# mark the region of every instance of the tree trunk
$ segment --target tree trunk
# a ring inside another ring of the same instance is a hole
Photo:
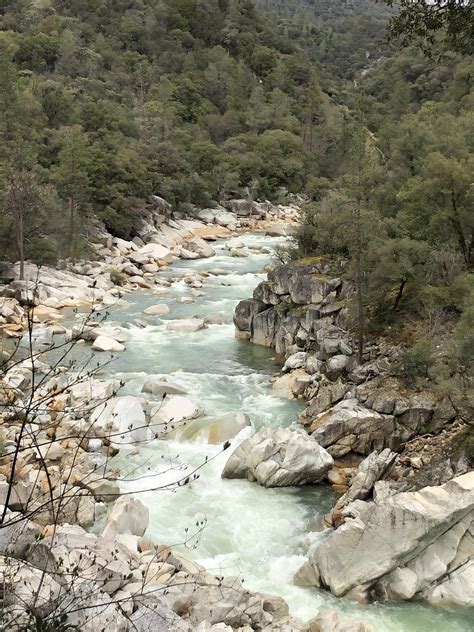
[[[16,218],[15,225],[16,240],[17,250],[20,266],[19,278],[22,282],[24,279],[25,256],[24,249],[24,228],[23,213],[23,209],[19,209],[18,214]]]
[[[70,257],[74,258],[75,252],[74,244],[74,240],[75,234],[74,236],[75,213],[75,205],[74,198],[71,196],[69,199],[69,251]]]
[[[356,226],[357,236],[356,240],[357,244],[356,259],[356,274],[357,296],[358,328],[358,361],[361,365],[363,360],[365,325],[363,291],[362,282],[363,284],[362,273],[362,248],[361,229],[360,206],[356,210]]]
[[[399,288],[393,307],[392,312],[393,315],[397,310],[400,302],[403,294],[403,292],[407,281],[404,277],[401,282]]]

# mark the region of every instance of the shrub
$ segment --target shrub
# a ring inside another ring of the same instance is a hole
[[[425,341],[419,341],[412,347],[404,350],[400,355],[398,360],[394,366],[394,374],[404,380],[407,384],[411,384],[415,383],[419,380],[428,378],[431,370],[435,363],[435,359],[432,352],[431,345]]]

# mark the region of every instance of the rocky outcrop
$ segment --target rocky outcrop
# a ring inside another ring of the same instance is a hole
[[[284,428],[272,429],[265,427],[238,446],[227,462],[222,474],[222,478],[246,478],[266,487],[276,487],[293,486],[321,482],[333,463],[331,456],[304,432],[296,429]]]
[[[349,490],[340,497],[328,516],[325,517],[325,523],[329,526],[337,526],[345,520],[342,514],[342,509],[355,500],[365,500],[372,496],[375,483],[379,481],[385,477],[393,466],[397,455],[387,448],[380,452],[375,451],[360,463],[355,474],[352,478]]]
[[[424,488],[418,492],[405,492],[396,494],[377,502],[354,501],[343,510],[345,521],[343,525],[331,533],[311,554],[306,571],[299,574],[300,581],[304,574],[308,583],[326,588],[335,595],[364,600],[372,599],[397,601],[418,598],[453,601],[466,605],[472,605],[472,592],[466,580],[473,574],[469,560],[474,553],[472,531],[474,516],[474,472],[470,472],[441,486]]]

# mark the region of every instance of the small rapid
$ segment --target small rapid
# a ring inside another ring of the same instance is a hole
[[[159,375],[180,386],[205,409],[205,419],[213,419],[230,412],[244,412],[250,416],[252,426],[241,431],[226,452],[221,445],[209,445],[198,440],[158,440],[140,450],[139,454],[116,457],[125,480],[124,490],[136,492],[150,510],[150,525],[147,535],[155,542],[176,546],[216,575],[238,575],[249,589],[279,595],[287,601],[294,616],[307,620],[324,608],[334,609],[349,617],[372,623],[378,632],[423,632],[468,631],[470,614],[460,609],[438,608],[416,604],[363,606],[333,598],[328,592],[299,588],[293,584],[293,575],[303,562],[308,551],[324,535],[319,531],[320,518],[334,503],[335,496],[329,486],[322,485],[303,488],[267,489],[246,481],[221,479],[221,472],[231,452],[241,441],[263,425],[276,426],[293,424],[301,409],[301,403],[278,398],[272,391],[269,379],[275,368],[272,361],[273,351],[235,338],[232,317],[236,302],[252,295],[254,288],[265,276],[264,269],[272,260],[272,253],[281,240],[256,233],[238,237],[251,252],[247,258],[232,257],[224,240],[215,243],[216,256],[210,259],[177,262],[163,273],[171,284],[158,294],[143,290],[126,296],[128,305],[111,309],[109,321],[127,328],[128,340],[125,351],[115,357],[102,373],[123,380],[122,394],[143,396],[142,387],[148,375]],[[167,330],[167,321],[195,316],[202,318],[221,313],[223,323],[192,333],[180,333]],[[144,316],[144,309],[157,303],[167,303],[171,313],[162,317]],[[191,273],[205,273],[201,287],[191,289],[184,279]],[[175,487],[171,484],[189,476],[193,479],[187,485]],[[193,472],[200,475],[194,481]]]

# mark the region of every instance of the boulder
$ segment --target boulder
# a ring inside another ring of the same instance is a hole
[[[23,518],[21,514],[15,512],[7,511],[4,522],[0,530],[0,555],[15,558],[23,558],[28,548],[31,544],[39,535],[41,531],[41,527],[27,518]],[[4,507],[0,505],[2,513]]]
[[[181,440],[196,441],[205,442],[211,444],[222,444],[238,435],[243,429],[250,426],[251,422],[249,416],[242,412],[229,412],[216,419],[198,419],[180,428],[177,434],[177,438]]]
[[[130,623],[131,629],[135,632],[194,632],[196,629],[164,605],[160,604],[157,600],[147,600],[146,596],[135,598],[135,603],[136,609],[130,617]]]
[[[109,352],[113,353],[118,352],[123,352],[125,349],[124,345],[118,342],[112,338],[108,336],[100,335],[94,341],[92,345],[92,349],[96,351],[103,352]]]
[[[153,408],[151,412],[150,425],[150,429],[156,437],[165,437],[170,435],[189,420],[195,419],[204,413],[197,403],[190,399],[180,395],[176,395],[170,397],[163,403]]]
[[[282,222],[272,222],[265,228],[265,234],[268,236],[287,236],[291,234],[292,230],[292,225]]]
[[[144,411],[141,402],[138,398],[132,396],[114,397],[113,398],[101,404],[94,409],[91,415],[91,421],[89,433],[92,436],[109,438],[112,443],[118,447],[122,447],[133,446],[135,443],[142,444],[154,438],[147,425]]]
[[[236,307],[234,313],[234,323],[237,329],[241,331],[251,332],[252,324],[254,316],[268,308],[262,301],[253,299],[245,299],[247,300],[240,301]]]
[[[335,506],[325,520],[329,524],[338,524],[341,518],[340,513],[343,508],[355,500],[365,500],[371,496],[375,483],[384,477],[393,465],[395,461],[397,454],[387,448],[380,452],[375,451],[360,463],[355,475],[352,479],[349,490],[339,498]]]
[[[213,247],[208,243],[204,240],[198,237],[193,237],[193,238],[184,243],[186,249],[197,254],[202,258],[209,258],[215,256],[215,251]]]
[[[304,369],[296,369],[288,373],[286,373],[278,377],[273,381],[272,388],[278,396],[287,399],[293,399],[302,393],[300,391],[304,389],[310,378],[306,373]]]
[[[319,444],[325,448],[335,457],[340,457],[351,452],[366,455],[375,450],[381,450],[387,447],[393,449],[399,446],[394,432],[395,428],[393,417],[385,416],[364,407],[355,399],[347,399],[340,402],[327,411],[317,415],[310,425],[309,431]]]
[[[47,617],[57,606],[61,596],[61,586],[52,575],[45,573],[26,562],[6,557],[0,556],[0,579],[2,590],[2,616],[4,607],[8,609],[15,619],[25,614],[27,615],[32,611],[40,617]],[[31,622],[31,630],[35,629],[33,617]],[[15,624],[10,629],[15,631]]]
[[[161,261],[168,263],[171,263],[173,260],[173,256],[170,249],[157,243],[150,243],[138,249],[136,253],[138,256],[142,255],[146,256],[148,260]],[[133,254],[130,258],[133,260]]]
[[[238,446],[227,462],[222,474],[222,478],[246,478],[251,481],[255,481],[266,487],[278,487],[302,485],[321,481],[332,466],[333,460],[331,456],[303,431],[287,428],[272,429],[265,427]]]
[[[467,607],[474,607],[474,558],[466,561],[459,567],[454,569],[448,576],[444,577],[442,581],[435,583],[435,585],[427,589],[422,593],[424,598],[432,603],[439,604],[454,604]]]
[[[114,379],[106,380],[97,380],[86,376],[84,377],[73,378],[73,383],[66,389],[70,396],[70,405],[77,410],[80,407],[86,405],[94,406],[99,402],[104,402],[116,395],[120,387],[120,382]],[[49,387],[49,382],[47,386]]]
[[[375,632],[374,628],[370,625],[365,624],[354,620],[342,619],[338,613],[334,611],[322,611],[314,618],[308,622],[308,632]]]
[[[157,376],[148,376],[142,388],[142,392],[151,394],[155,396],[172,395],[181,395],[186,394],[186,390],[180,386],[172,382],[168,382],[166,378],[162,378]]]
[[[34,566],[52,574],[63,587],[76,581],[77,577],[81,577],[81,582],[94,582],[95,591],[100,590],[109,594],[113,594],[127,583],[127,578],[132,570],[138,566],[138,561],[120,542],[114,542],[85,531],[79,526],[64,525],[56,527],[54,531],[32,544],[28,553],[28,562]]]
[[[273,292],[278,295],[289,295],[292,302],[298,305],[308,305],[321,303],[331,292],[340,287],[341,283],[339,279],[332,279],[326,275],[321,275],[316,267],[311,265],[289,264],[277,267],[268,274],[268,281]]]
[[[308,354],[305,352],[298,352],[288,357],[283,367],[283,371],[289,371],[305,367],[306,365]]]
[[[96,582],[89,580],[74,583],[62,598],[60,605],[50,617],[53,629],[62,628],[73,630],[81,630],[81,632],[98,632],[102,631],[113,632],[128,632],[130,625],[129,617],[125,616],[126,605],[116,601],[115,595],[112,597],[104,591],[99,590]]]
[[[161,316],[169,314],[170,310],[169,306],[165,304],[158,304],[149,307],[144,310],[144,314],[154,316]]]
[[[399,600],[427,597],[435,584],[439,586],[452,577],[451,573],[466,564],[474,552],[470,531],[474,516],[474,472],[469,472],[440,486],[424,488],[417,492],[403,492],[387,497],[379,503],[356,501],[344,508],[345,523],[330,534],[311,554],[309,562],[314,571],[315,584],[327,588],[336,596],[356,596],[360,599]],[[464,585],[461,573],[460,584]]]
[[[345,355],[339,354],[328,359],[326,365],[326,374],[330,379],[334,380],[341,376],[345,371],[348,365],[349,361],[349,357]]]
[[[167,329],[174,332],[191,333],[199,331],[207,327],[203,319],[195,318],[191,318],[189,319],[177,320],[169,322],[167,325]]]
[[[278,313],[275,308],[269,308],[254,315],[252,323],[252,339],[255,344],[268,347],[272,347],[278,327],[279,321],[280,319]]]
[[[129,495],[121,497],[115,501],[111,510],[104,528],[101,533],[102,537],[109,539],[113,539],[119,534],[129,534],[142,537],[148,528],[149,520],[149,509],[140,500]]]

